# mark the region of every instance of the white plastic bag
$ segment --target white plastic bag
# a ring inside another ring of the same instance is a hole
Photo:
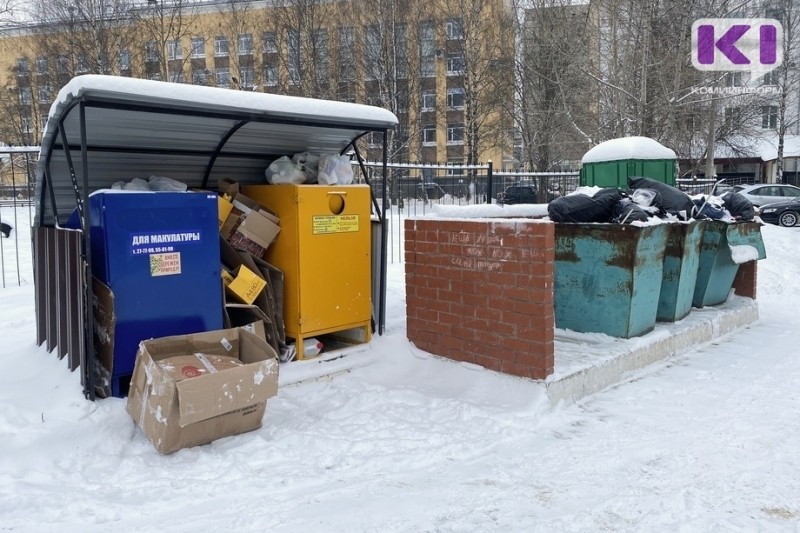
[[[331,154],[325,154],[320,157],[318,175],[317,177],[320,184],[324,184],[333,185],[338,184],[345,185],[353,182],[353,173],[351,163],[349,157],[345,155]]]
[[[308,152],[295,153],[292,158],[292,162],[296,164],[306,175],[306,183],[317,183],[318,167],[320,156],[312,154]]]
[[[151,175],[149,178],[148,183],[150,190],[155,191],[167,191],[182,192],[187,190],[187,185],[184,183],[167,177]]]
[[[286,156],[282,156],[271,163],[265,172],[266,180],[272,184],[301,184],[305,182],[306,176],[302,170]]]

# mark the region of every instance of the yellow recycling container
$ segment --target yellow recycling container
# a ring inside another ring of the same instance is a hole
[[[303,340],[325,334],[355,330],[355,341],[368,342],[371,336],[371,245],[370,190],[368,185],[350,185],[342,186],[281,184],[245,186],[241,192],[276,213],[280,220],[281,231],[268,250],[266,260],[283,271],[285,288],[283,311],[286,335],[295,339],[298,359],[304,359]],[[352,341],[354,336],[351,331],[347,336]]]

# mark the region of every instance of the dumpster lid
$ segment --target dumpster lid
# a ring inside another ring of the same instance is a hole
[[[594,163],[629,159],[646,160],[676,159],[676,153],[653,139],[639,136],[628,137],[613,139],[603,142],[590,149],[582,158],[582,163]]]
[[[264,183],[264,169],[277,157],[306,151],[317,154],[340,153],[364,133],[386,131],[399,122],[393,112],[373,106],[247,91],[101,75],[77,76],[61,89],[51,108],[41,144],[37,173],[37,225],[49,225],[56,222],[50,204],[54,199],[61,222],[75,209],[76,201],[68,160],[72,160],[78,185],[83,186],[83,165],[81,135],[81,106],[85,111],[85,127],[88,168],[88,192],[109,187],[115,182],[158,175],[180,180],[190,187],[215,187],[219,177],[227,177],[243,183]],[[41,187],[48,163],[53,195]]]

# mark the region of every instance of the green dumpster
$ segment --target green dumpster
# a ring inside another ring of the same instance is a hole
[[[614,337],[629,338],[647,333],[654,328],[661,284],[665,246],[667,235],[667,225],[638,226],[614,224],[583,224],[561,223],[555,225],[555,253],[554,298],[556,327],[581,332],[600,332]]]
[[[691,309],[697,277],[702,239],[707,221],[694,221],[687,223],[668,223],[668,235],[665,250],[661,290],[658,303],[657,321],[672,322],[680,320],[686,317]]]
[[[675,184],[677,166],[675,152],[652,139],[644,137],[626,137],[605,141],[592,148],[583,156],[580,174],[580,186],[589,186],[628,188],[628,177],[647,177],[672,186]]]
[[[693,307],[700,307],[718,305],[726,302],[730,292],[740,264],[748,261],[766,258],[765,250],[759,224],[751,222],[728,223],[720,221],[708,221],[704,234],[701,247],[697,278],[693,299]]]

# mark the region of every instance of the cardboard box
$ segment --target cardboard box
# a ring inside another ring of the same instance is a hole
[[[218,196],[218,220],[219,228],[221,229],[233,209],[233,205],[231,201],[228,200],[222,196]]]
[[[277,394],[278,382],[278,356],[262,337],[243,328],[223,330],[148,340],[140,343],[127,402],[127,411],[160,453],[167,454],[185,448],[207,443],[223,437],[244,433],[261,427],[267,399]],[[244,365],[176,381],[156,362],[178,355],[190,355],[196,353],[237,357]]]
[[[266,250],[275,239],[280,231],[279,220],[274,214],[261,207],[253,200],[239,193],[234,198],[232,202],[232,208],[220,230],[221,235],[235,247],[247,251],[260,258],[264,258]]]
[[[263,289],[267,283],[263,278],[255,273],[244,265],[239,265],[234,271],[230,273],[223,269],[222,276],[227,292],[243,303],[248,304],[252,304]]]

